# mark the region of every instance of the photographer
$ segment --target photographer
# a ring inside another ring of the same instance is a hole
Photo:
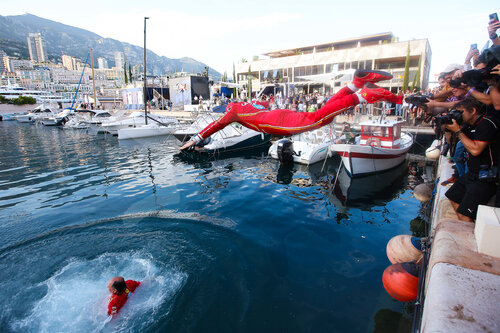
[[[487,204],[496,191],[496,181],[497,177],[496,170],[500,146],[499,137],[499,125],[494,119],[485,115],[485,105],[474,98],[469,97],[455,105],[455,110],[462,113],[461,119],[465,126],[461,128],[456,119],[451,119],[451,123],[446,126],[450,131],[454,132],[461,141],[468,153],[467,165],[468,169],[467,173],[459,178],[445,194],[450,200],[453,207],[457,213],[459,219],[465,221],[473,222],[476,216],[478,204]]]

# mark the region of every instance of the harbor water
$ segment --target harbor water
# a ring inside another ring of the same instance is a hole
[[[237,156],[194,158],[178,151],[178,142],[172,137],[120,141],[115,137],[12,122],[0,123],[0,332],[157,332],[407,332],[411,322],[411,308],[392,299],[384,290],[381,277],[389,263],[385,251],[386,242],[395,235],[413,233],[411,220],[417,220],[423,207],[412,195],[412,178],[406,164],[383,174],[348,181],[337,172],[341,159],[333,158],[308,168],[296,165],[288,169],[268,157],[266,148]],[[107,280],[117,275],[143,282],[117,316],[112,319],[106,315],[108,299]]]

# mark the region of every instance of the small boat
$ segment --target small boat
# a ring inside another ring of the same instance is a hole
[[[172,132],[177,128],[173,125],[169,126],[164,126],[157,123],[151,123],[151,119],[149,124],[145,124],[134,127],[130,127],[118,129],[117,133],[118,135],[118,139],[132,139],[149,137],[158,136],[168,135],[173,133]]]
[[[60,126],[64,125],[64,123],[68,121],[70,113],[71,113],[71,109],[64,109],[64,110],[52,117],[43,118],[41,121],[44,126]]]
[[[188,141],[191,137],[197,134],[207,126],[214,121],[218,119],[222,115],[215,113],[207,113],[199,116],[192,124],[180,127],[173,132],[174,137],[183,143]]]
[[[145,124],[144,116],[144,112],[133,112],[132,114],[115,119],[110,119],[110,121],[102,122],[101,127],[109,133],[114,135],[118,135],[118,130],[126,128],[133,128]],[[162,116],[154,115],[147,115],[150,119],[152,118],[159,122],[163,124],[177,124],[178,122],[175,118],[171,117]],[[156,121],[151,120],[152,124]]]
[[[258,132],[247,128],[237,123],[234,123],[227,126],[222,130],[216,133],[210,137],[198,143],[193,149],[187,151],[203,154],[231,153],[246,150],[257,148],[269,144],[272,135]]]
[[[49,106],[44,105],[46,104],[42,104],[26,114],[24,114],[16,116],[16,120],[21,123],[33,123],[42,119],[54,116],[56,113],[57,108]]]
[[[325,127],[311,131],[292,136],[288,139],[282,139],[273,143],[269,149],[269,155],[274,159],[279,159],[283,164],[287,152],[292,156],[288,156],[289,161],[293,158],[293,162],[301,164],[310,165],[324,160],[332,154],[329,148],[336,138],[333,129],[330,127]]]
[[[17,116],[21,114],[11,113],[13,114],[4,114],[0,115],[2,121],[15,121]]]
[[[381,120],[371,120],[361,123],[361,134],[359,143],[353,144],[332,144],[329,149],[336,152],[341,156],[343,164],[350,176],[358,176],[372,173],[379,172],[393,168],[401,164],[406,158],[406,156],[414,141],[412,135],[408,133],[402,133],[401,129],[403,121],[379,119]]]

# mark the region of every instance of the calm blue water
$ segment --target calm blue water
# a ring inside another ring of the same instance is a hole
[[[292,170],[282,169],[262,151],[221,159],[194,160],[178,154],[176,139],[165,137],[134,141],[119,141],[113,137],[10,122],[0,123],[0,331],[26,332],[153,331],[188,332],[369,332],[404,327],[407,323],[401,316],[403,304],[395,301],[384,291],[381,280],[382,272],[390,264],[385,254],[386,243],[394,235],[410,232],[410,221],[419,215],[420,205],[412,196],[405,166],[379,176],[363,178],[352,183],[344,208],[330,185],[340,160],[332,159],[321,173],[321,164],[309,169],[296,166]],[[106,315],[108,293],[105,284],[115,274],[144,282],[117,317],[111,321]]]

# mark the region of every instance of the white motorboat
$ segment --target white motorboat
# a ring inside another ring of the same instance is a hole
[[[107,121],[101,123],[102,128],[109,133],[114,135],[118,135],[118,130],[126,128],[133,128],[145,124],[145,116],[143,112],[133,112],[132,114],[116,119],[111,119]],[[176,124],[178,123],[177,119],[170,117],[154,115],[148,115],[149,121],[154,124],[159,123],[167,125]]]
[[[59,126],[63,125],[67,121],[69,116],[71,112],[71,109],[67,108],[52,117],[43,118],[41,121],[44,126]]]
[[[329,148],[336,138],[332,127],[328,126],[322,128],[292,136],[290,139],[282,139],[273,143],[269,149],[269,154],[272,158],[280,160],[281,163],[291,162],[292,158],[295,163],[310,165],[324,160],[332,154]]]
[[[92,118],[95,114],[95,112],[91,110],[78,110],[78,109],[73,112],[69,118],[69,119],[64,125],[64,129],[88,129],[90,126],[90,122]]]
[[[32,123],[43,119],[46,118],[54,116],[57,112],[57,108],[53,106],[48,106],[44,104],[42,104],[26,114],[16,116],[16,120],[21,123]]]
[[[234,123],[227,126],[222,130],[216,133],[210,137],[198,143],[190,152],[194,151],[194,152],[202,154],[229,153],[257,148],[266,145],[270,142],[271,135],[258,132],[247,128],[237,123]]]
[[[192,124],[181,127],[175,130],[173,134],[178,141],[184,142],[188,141],[191,137],[197,134],[207,126],[214,121],[221,117],[221,113],[207,113],[199,116]]]
[[[21,114],[17,114],[13,113],[11,114],[0,114],[1,120],[4,121],[15,121],[17,116]]]
[[[329,149],[336,152],[341,156],[344,165],[349,175],[356,176],[378,172],[393,168],[401,164],[406,158],[407,153],[413,144],[413,137],[408,133],[401,133],[402,121],[392,120],[371,120],[361,123],[361,136],[358,144],[332,144]]]
[[[148,137],[167,135],[171,134],[176,128],[174,125],[170,126],[163,126],[150,120],[150,123],[146,125],[145,124],[134,127],[130,127],[118,129],[117,133],[118,135],[118,139],[132,139]]]

